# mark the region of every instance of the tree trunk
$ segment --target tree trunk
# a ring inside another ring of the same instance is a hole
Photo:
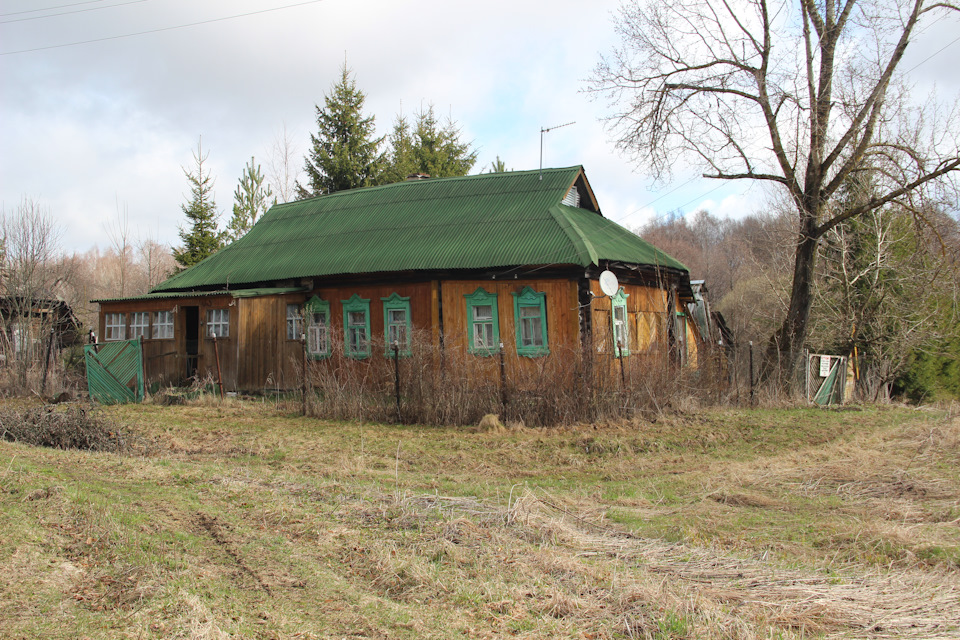
[[[806,340],[808,322],[812,304],[812,290],[819,237],[817,232],[816,217],[804,211],[796,247],[793,281],[788,312],[779,330],[774,334],[768,347],[762,370],[762,377],[766,380],[775,380],[782,387],[787,388],[796,377]]]

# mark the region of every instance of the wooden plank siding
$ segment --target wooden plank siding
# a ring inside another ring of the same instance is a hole
[[[580,344],[580,328],[576,278],[549,279],[477,280],[443,281],[442,286],[442,303],[445,338],[444,344],[445,350],[454,350],[467,354],[468,339],[467,330],[468,325],[466,297],[482,287],[486,292],[497,296],[499,338],[503,343],[508,367],[526,366],[539,359],[516,355],[516,325],[513,293],[520,294],[527,285],[536,292],[545,294],[547,338],[550,355],[542,357],[554,358],[560,350],[573,348],[578,349]]]
[[[343,353],[343,303],[355,295],[370,302],[371,359],[385,357],[383,299],[395,294],[410,299],[411,323],[414,339],[425,340],[441,351],[484,375],[498,375],[499,357],[474,356],[468,352],[467,296],[481,288],[497,296],[499,337],[503,343],[508,377],[534,372],[545,367],[572,368],[572,356],[581,352],[581,314],[589,314],[595,355],[613,354],[610,298],[603,295],[596,279],[587,280],[594,295],[589,306],[580,307],[578,295],[579,276],[550,275],[538,278],[503,279],[443,279],[381,283],[323,283],[309,291],[249,297],[222,294],[170,299],[105,301],[100,304],[100,335],[104,335],[106,313],[130,313],[137,311],[153,311],[174,311],[174,340],[144,339],[145,375],[148,384],[180,384],[187,378],[186,307],[198,307],[199,356],[197,362],[197,378],[216,380],[217,372],[213,340],[206,335],[207,310],[229,309],[230,335],[217,339],[225,389],[247,391],[298,388],[303,360],[303,342],[287,338],[287,304],[302,305],[315,296],[330,303],[330,335],[334,353]],[[639,370],[667,359],[668,292],[656,286],[624,283],[627,303],[631,367]],[[515,298],[527,287],[544,295],[549,355],[532,357],[517,355]],[[697,342],[694,323],[687,322],[687,362],[695,366]],[[672,312],[683,310],[680,301]]]

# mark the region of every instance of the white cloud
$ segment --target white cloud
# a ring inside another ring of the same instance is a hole
[[[325,0],[314,4],[140,36],[0,57],[0,199],[9,209],[25,194],[45,202],[65,229],[64,245],[81,251],[96,243],[104,247],[103,225],[116,217],[117,203],[128,208],[131,226],[175,245],[187,186],[180,166],[189,167],[200,135],[216,182],[217,202],[226,219],[232,203],[232,190],[251,154],[265,166],[269,149],[284,123],[298,148],[298,165],[314,128],[314,106],[333,83],[345,58],[368,97],[366,110],[376,116],[380,134],[386,134],[401,107],[407,115],[430,103],[462,124],[464,137],[479,147],[478,171],[500,156],[511,169],[535,169],[540,161],[540,129],[573,121],[577,124],[546,133],[542,142],[545,166],[584,164],[605,215],[632,229],[679,206],[685,211],[708,205],[717,214],[747,211],[760,198],[744,185],[728,185],[712,193],[716,183],[691,178],[681,165],[672,184],[656,186],[617,152],[599,120],[607,108],[581,92],[600,54],[616,44],[611,15],[619,0],[577,1],[492,0],[484,3]],[[1,52],[159,29],[281,6],[285,0],[164,0],[0,26]],[[916,50],[917,82],[958,81],[948,66],[953,56],[944,53],[922,61],[953,36],[950,27],[936,26]],[[5,3],[4,12],[35,8],[28,0]]]

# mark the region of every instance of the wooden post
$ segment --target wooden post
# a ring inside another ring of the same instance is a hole
[[[749,341],[749,371],[750,393],[750,406],[754,407],[755,393],[754,364],[753,342]]]
[[[396,418],[398,423],[401,422],[401,405],[400,386],[399,363],[399,346],[398,341],[394,341],[392,347],[394,363],[395,383]]]
[[[621,391],[625,386],[625,374],[624,370],[623,355],[622,353],[623,349],[623,345],[621,341],[617,347],[617,348],[621,377]]]
[[[308,382],[308,364],[306,335],[301,332],[302,354],[302,415],[307,416],[307,399],[309,387]]]
[[[52,347],[54,339],[54,329],[51,328],[47,346],[42,378],[41,393],[44,394],[46,393],[47,380]]]
[[[221,400],[225,399],[224,398],[224,391],[223,386],[221,366],[220,362],[217,338],[216,334],[214,332],[212,335],[215,353],[216,367],[217,365],[218,382],[220,393]]]
[[[500,379],[500,394],[501,412],[505,411],[506,403],[507,405],[506,386],[505,361],[505,354],[502,340],[499,344],[499,357]]]

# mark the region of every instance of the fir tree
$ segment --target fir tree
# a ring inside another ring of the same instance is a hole
[[[305,159],[306,186],[297,183],[297,197],[302,199],[354,188],[378,184],[385,157],[380,150],[384,138],[374,138],[375,117],[362,114],[366,94],[358,89],[349,69],[344,65],[341,69],[341,78],[333,86],[329,95],[325,95],[325,107],[316,106],[318,130],[316,135],[311,134],[311,148]]]
[[[477,152],[460,140],[460,129],[452,119],[441,125],[437,117],[433,105],[416,114],[412,130],[403,116],[398,116],[390,140],[391,148],[390,165],[385,173],[385,182],[399,181],[414,173],[424,173],[434,177],[452,177],[466,175],[476,162]]]
[[[382,177],[383,183],[391,183],[403,181],[406,177],[419,171],[419,167],[414,154],[415,143],[409,122],[405,116],[399,114],[395,121],[393,130],[389,137],[390,150]]]
[[[234,193],[233,215],[228,225],[227,234],[231,240],[236,240],[246,234],[259,218],[275,201],[271,202],[272,190],[270,186],[264,184],[265,179],[261,171],[260,165],[256,163],[252,156],[249,163],[245,166],[238,185]]]
[[[222,247],[225,235],[217,230],[218,215],[213,192],[214,181],[204,166],[209,154],[202,153],[202,145],[198,140],[198,150],[192,154],[196,165],[195,171],[183,170],[189,182],[191,193],[190,201],[181,207],[190,224],[189,229],[180,226],[179,234],[184,246],[172,252],[180,271],[200,262],[214,253]]]

